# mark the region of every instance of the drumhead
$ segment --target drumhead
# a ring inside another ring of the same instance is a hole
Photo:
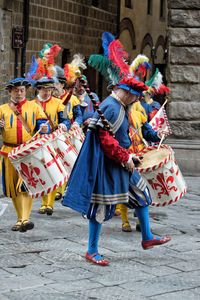
[[[160,148],[158,152],[156,147],[153,149],[149,149],[148,152],[144,153],[141,153],[142,158],[143,156],[142,162],[138,167],[139,171],[141,169],[153,168],[155,166],[160,165],[160,163],[164,162],[171,153],[171,149],[169,148]]]

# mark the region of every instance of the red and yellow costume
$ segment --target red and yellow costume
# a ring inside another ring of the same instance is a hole
[[[0,119],[5,121],[5,127],[1,130],[3,142],[3,145],[1,149],[1,154],[3,155],[2,166],[2,170],[3,188],[5,196],[11,198],[16,211],[19,224],[22,222],[30,220],[29,219],[32,207],[32,200],[25,191],[25,189],[22,193],[22,181],[19,177],[18,172],[16,171],[8,158],[8,153],[15,147],[31,139],[32,135],[33,135],[35,130],[37,130],[42,121],[46,123],[46,117],[41,108],[34,102],[30,102],[25,99],[25,100],[15,105],[17,109],[26,121],[30,130],[29,134],[8,104],[4,104],[0,106]]]
[[[58,124],[60,123],[59,116],[60,113],[64,111],[64,106],[60,100],[61,99],[59,99],[52,96],[47,100],[45,101],[39,101],[39,99],[32,100],[35,102],[40,106],[44,112],[48,117],[51,121],[50,123],[51,131],[53,131],[58,128]],[[55,198],[55,197],[57,190],[55,190],[50,193],[42,197],[42,204],[40,209],[39,212],[42,212],[46,210],[47,208],[52,209],[53,209]],[[53,123],[53,129],[51,125],[51,124]]]
[[[141,151],[144,147],[143,137],[142,130],[142,125],[147,122],[147,116],[145,111],[140,102],[139,101],[132,104],[129,114],[129,122],[130,126],[129,131],[129,135],[132,143],[130,147],[129,148],[129,152],[131,153],[135,153],[135,154]],[[117,205],[117,210],[119,210],[121,214],[122,224],[122,230],[127,232],[132,231],[129,223],[128,216],[128,207],[122,204],[118,204],[120,205]]]

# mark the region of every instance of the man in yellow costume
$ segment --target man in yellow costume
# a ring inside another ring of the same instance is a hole
[[[154,131],[147,121],[148,120],[145,109],[143,107],[140,102],[141,101],[138,101],[133,104],[130,108],[129,113],[129,122],[130,126],[129,130],[129,134],[132,144],[129,149],[129,153],[137,154],[141,151],[142,151],[145,146],[145,144],[148,145],[146,141],[157,142],[161,141],[160,140],[161,134],[158,132]],[[132,230],[129,222],[128,215],[128,209],[125,205],[121,204],[117,207],[120,209],[122,222],[122,231],[127,232],[131,232]],[[136,231],[140,231],[140,226],[138,222],[137,221],[136,227]]]
[[[48,119],[50,125],[51,131],[52,132],[58,128],[59,127],[63,129],[63,131],[67,131],[70,127],[71,124],[69,118],[63,118],[63,112],[65,107],[60,100],[60,99],[53,97],[52,95],[54,88],[54,80],[46,77],[42,77],[36,82],[35,86],[37,89],[38,93],[37,98],[33,101],[39,105],[42,109],[45,114],[47,119]],[[38,212],[41,214],[53,215],[53,210],[55,198],[57,190],[55,190],[50,193],[42,197],[42,204]]]
[[[49,129],[46,123],[47,119],[41,108],[34,102],[27,101],[26,96],[26,90],[30,85],[28,81],[23,78],[15,78],[8,83],[6,87],[10,95],[10,99],[9,103],[0,106],[0,125],[3,142],[3,145],[1,149],[1,155],[3,155],[2,164],[2,177],[4,196],[11,198],[17,215],[17,223],[11,228],[14,231],[26,232],[34,227],[34,223],[29,220],[33,201],[31,197],[27,194],[25,186],[19,176],[17,171],[15,170],[8,157],[8,153],[15,147],[31,139],[35,131],[41,129],[41,133],[47,133]]]

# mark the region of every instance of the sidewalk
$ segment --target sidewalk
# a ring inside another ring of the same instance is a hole
[[[110,267],[102,267],[93,265],[85,261],[84,256],[87,246],[87,221],[71,210],[63,207],[57,202],[53,216],[44,216],[37,213],[40,202],[35,200],[32,219],[35,223],[35,229],[26,233],[12,232],[10,229],[15,219],[15,214],[11,202],[4,198],[0,199],[3,203],[7,203],[8,207],[0,220],[0,300],[11,299],[20,299],[36,300],[41,299],[56,300],[95,299],[108,300],[117,299],[130,300],[134,299],[165,300],[200,300],[200,177],[186,177],[189,188],[186,197],[172,206],[161,208],[151,208],[151,225],[154,233],[160,235],[172,235],[172,241],[165,245],[146,251],[142,250],[140,243],[140,234],[134,230],[130,233],[122,233],[121,228],[121,221],[118,216],[103,225],[103,231],[100,250],[111,262]],[[135,219],[130,211],[130,218],[133,229],[135,227]]]

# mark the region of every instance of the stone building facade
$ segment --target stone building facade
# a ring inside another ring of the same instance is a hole
[[[171,144],[175,151],[177,159],[181,169],[186,174],[200,176],[200,0],[153,0],[138,1],[136,0],[121,0],[120,28],[120,38],[133,58],[139,53],[144,53],[149,57],[154,70],[157,66],[164,75],[168,85],[171,90],[167,110],[173,132],[173,136],[167,139],[167,143]]]
[[[0,41],[3,41],[1,51],[0,81],[1,83],[0,88],[9,79],[13,77],[16,72],[16,52],[12,47],[12,28],[18,26],[23,26],[24,19],[23,15],[24,3],[29,3],[29,12],[25,15],[26,23],[29,18],[29,27],[26,48],[26,56],[22,59],[26,59],[26,71],[31,61],[31,57],[43,48],[43,44],[47,42],[59,44],[62,48],[62,52],[56,61],[60,65],[70,61],[73,55],[78,52],[82,53],[87,57],[92,53],[99,53],[101,49],[101,35],[103,31],[109,31],[116,34],[117,26],[117,19],[118,1],[112,0],[59,0],[0,0]],[[87,69],[87,74],[91,80],[91,84],[93,89],[97,86],[98,76],[92,69]],[[21,71],[22,50],[18,49],[18,65],[17,70],[18,76],[23,75]],[[5,94],[1,91],[0,96],[1,103],[5,98]]]
[[[131,57],[133,60],[138,53],[142,53],[148,56],[152,65],[166,65],[165,57],[165,51],[167,48],[167,5],[166,1],[162,1],[162,8],[160,5],[160,0],[147,0],[143,1],[131,0],[122,0],[120,7],[120,39],[125,46],[127,50],[131,55]]]
[[[170,0],[168,4],[169,13],[168,22],[169,50],[167,78],[171,91],[171,100],[168,107],[168,112],[174,135],[173,140],[170,141],[174,148],[182,169],[185,173],[193,175],[200,176],[200,0],[187,0],[183,1],[179,0]]]

